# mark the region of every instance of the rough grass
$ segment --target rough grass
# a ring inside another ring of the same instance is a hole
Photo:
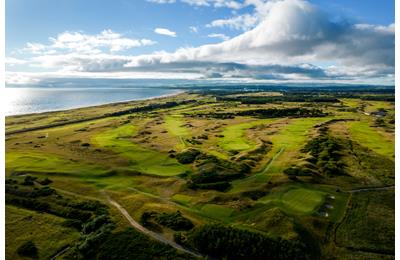
[[[349,211],[341,225],[337,228],[336,238],[339,245],[343,247],[354,248],[358,250],[369,251],[379,253],[394,254],[395,222],[395,214],[394,193],[393,189],[388,191],[364,192],[352,195]]]
[[[95,176],[103,173],[106,171],[102,168],[94,165],[90,165],[80,162],[63,159],[59,157],[54,155],[41,153],[37,152],[8,152],[6,155],[6,168],[8,174],[17,173],[42,173],[52,175],[56,174],[59,175],[72,175],[76,177]]]
[[[96,145],[102,147],[107,148],[119,154],[120,156],[128,158],[131,160],[131,164],[130,168],[140,171],[144,173],[162,176],[172,176],[181,174],[188,170],[188,167],[180,164],[174,159],[169,158],[168,155],[159,152],[144,148],[128,139],[137,133],[137,127],[128,124],[111,130],[105,131],[92,137],[92,142]]]
[[[300,149],[304,146],[308,137],[309,130],[317,124],[328,120],[332,118],[302,118],[300,119],[292,119],[275,134],[269,137],[273,144],[272,149],[268,154],[271,159],[267,162],[262,171],[252,176],[232,182],[233,186],[230,192],[235,193],[262,185],[263,185],[275,174],[282,174],[284,169],[295,162],[299,154]]]
[[[6,219],[5,232],[6,230],[6,259],[21,259],[16,252],[18,247],[26,241],[32,240],[38,249],[38,259],[48,259],[64,246],[73,244],[79,237],[79,232],[74,229],[63,227],[61,225],[64,221],[64,219],[51,215],[28,210],[6,205],[5,215]]]
[[[227,218],[231,216],[234,211],[233,209],[225,207],[220,205],[212,204],[205,204],[201,209],[202,213],[206,214],[205,215],[210,217],[214,219],[227,220]]]
[[[274,121],[271,119],[260,119],[260,120],[244,123],[227,126],[222,133],[223,136],[219,142],[219,146],[224,149],[228,151],[240,151],[251,150],[256,147],[256,143],[252,140],[248,139],[245,135],[245,130],[257,125],[268,123]]]
[[[190,203],[192,199],[192,197],[187,195],[181,194],[176,194],[172,197],[173,201],[175,201],[181,204],[185,204],[183,205]]]
[[[394,158],[394,141],[387,138],[378,132],[376,128],[370,127],[369,122],[359,121],[355,121],[353,122],[347,122],[349,129],[350,134],[352,139],[374,151],[378,154],[386,156],[392,159]]]

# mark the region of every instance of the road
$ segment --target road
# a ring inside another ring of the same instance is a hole
[[[124,207],[123,207],[117,202],[110,198],[106,192],[102,190],[102,192],[107,199],[109,203],[118,209],[121,213],[128,221],[131,225],[133,227],[140,232],[158,241],[171,246],[178,250],[199,258],[202,258],[202,255],[187,249],[176,243],[167,239],[161,235],[152,231],[151,231],[144,227],[133,219]]]

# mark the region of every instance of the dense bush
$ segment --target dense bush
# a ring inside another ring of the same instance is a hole
[[[176,154],[176,159],[177,159],[179,163],[186,164],[192,163],[195,161],[197,156],[200,155],[200,151],[199,151],[195,149],[189,149],[180,153]]]
[[[25,177],[23,182],[20,184],[25,185],[34,185],[34,181],[38,178],[37,177],[33,177],[29,175]]]
[[[177,231],[185,230],[189,230],[193,228],[194,226],[192,222],[188,219],[183,216],[182,215],[180,211],[178,211],[174,213],[159,213],[152,211],[151,212],[147,211],[143,213],[141,217],[140,222],[143,226],[154,229],[156,225],[154,225],[154,221],[155,222],[160,225],[170,228]]]
[[[309,141],[306,145],[302,150],[304,152],[309,152],[312,156],[312,158],[308,160],[316,165],[321,174],[330,175],[340,175],[345,174],[344,169],[344,164],[340,161],[341,155],[340,151],[343,149],[338,139],[333,137],[326,133],[326,131],[321,131],[321,135]]]
[[[37,181],[39,183],[42,185],[48,185],[52,183],[52,180],[48,179],[50,178],[45,178],[45,179]]]
[[[172,247],[151,239],[129,227],[128,229],[109,235],[102,245],[98,248],[96,259],[112,260],[113,259],[137,260],[160,259],[172,259],[176,260],[185,259],[194,259],[189,255],[180,253]]]
[[[113,223],[108,215],[101,215],[96,217],[92,220],[83,225],[82,231],[84,234],[88,234],[95,231],[101,227],[102,226],[111,223]]]
[[[175,240],[187,246],[190,246],[202,253],[218,259],[292,259],[309,259],[305,245],[297,241],[290,241],[270,238],[262,234],[218,224],[209,224],[190,231],[186,236],[176,235]]]
[[[163,213],[155,215],[155,221],[161,225],[162,225],[177,231],[184,230],[188,230],[192,229],[194,225],[193,224],[190,220],[182,216],[181,212],[179,211],[178,211],[174,213]]]
[[[38,250],[34,243],[31,241],[26,241],[19,247],[18,247],[17,251],[18,255],[26,257],[29,257],[36,258],[38,253]]]

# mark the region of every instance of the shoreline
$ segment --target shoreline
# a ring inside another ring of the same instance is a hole
[[[149,101],[164,98],[176,96],[186,93],[188,91],[182,90],[178,90],[178,91],[174,93],[161,95],[142,99],[131,99],[113,102],[93,105],[83,106],[74,107],[62,109],[50,110],[37,112],[18,114],[14,114],[6,115],[5,113],[5,118],[19,117],[28,116],[38,115],[47,113],[52,114],[50,113],[64,112],[72,110],[74,110],[92,108],[105,106],[114,105],[120,105],[125,103],[129,103],[137,101]]]

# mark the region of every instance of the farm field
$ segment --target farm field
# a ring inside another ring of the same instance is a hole
[[[334,92],[275,91],[255,92],[193,91],[169,97],[39,114],[6,117],[6,259],[101,259],[117,248],[136,248],[137,257],[150,254],[156,259],[190,259],[214,257],[205,253],[199,243],[211,234],[223,242],[226,235],[255,238],[264,243],[282,243],[284,252],[304,252],[304,259],[357,259],[394,259],[394,102],[382,101],[379,91],[360,90],[357,98],[353,92],[346,98],[343,93],[336,100]],[[368,94],[368,100],[362,98]]]

